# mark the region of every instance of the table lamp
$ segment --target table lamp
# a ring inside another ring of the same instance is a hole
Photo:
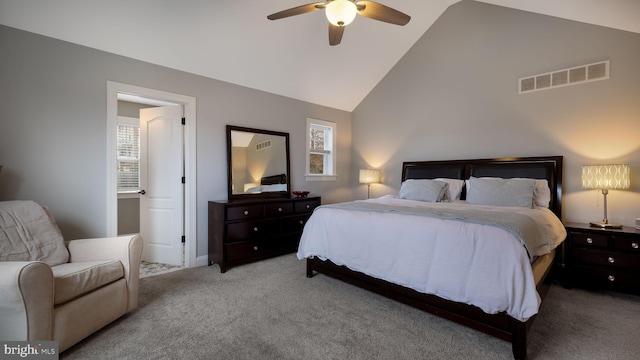
[[[607,195],[609,189],[628,189],[630,186],[630,169],[628,165],[624,164],[611,164],[607,165],[591,165],[582,167],[582,187],[586,189],[601,189],[604,199],[604,216],[602,222],[591,222],[590,225],[594,227],[607,228],[622,228],[622,225],[610,223],[607,217]]]
[[[362,183],[367,184],[368,188],[368,200],[370,197],[370,187],[371,183],[378,183],[380,180],[380,170],[374,169],[361,169],[359,173],[359,182]]]

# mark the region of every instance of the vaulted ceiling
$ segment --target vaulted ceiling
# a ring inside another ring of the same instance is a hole
[[[358,16],[346,29],[340,46],[329,46],[327,21],[323,10],[270,22],[265,16],[275,12],[308,3],[310,0],[112,0],[108,1],[66,0],[0,0],[0,24],[40,34],[183,71],[334,108],[352,111],[371,90],[447,8],[461,0],[377,0],[411,16],[411,20],[405,27],[393,25]],[[640,0],[475,0],[491,4],[640,33]]]

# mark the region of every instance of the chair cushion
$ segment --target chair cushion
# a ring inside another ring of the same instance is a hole
[[[52,267],[54,278],[54,305],[57,305],[87,293],[124,277],[124,269],[122,263],[117,260],[109,260],[107,261],[99,261],[68,263],[63,264]]]
[[[61,233],[53,218],[49,216],[43,207],[32,201],[1,201],[0,206],[0,261],[41,261],[51,266],[65,263],[69,261],[69,253],[66,247]]]

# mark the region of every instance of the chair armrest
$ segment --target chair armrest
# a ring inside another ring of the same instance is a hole
[[[137,300],[140,266],[143,243],[142,237],[138,235],[128,235],[115,237],[83,239],[68,241],[67,245],[70,255],[70,262],[77,262],[107,260],[120,260],[123,265],[125,278],[130,292],[128,311],[137,307]]]
[[[35,261],[9,261],[0,263],[0,339],[14,341],[28,341],[35,340],[48,341],[52,340],[54,289],[53,273],[50,267],[43,262]]]

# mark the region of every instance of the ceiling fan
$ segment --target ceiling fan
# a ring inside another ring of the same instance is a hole
[[[267,16],[268,19],[274,20],[307,13],[323,9],[325,9],[326,15],[329,22],[329,42],[331,46],[340,44],[343,34],[345,26],[351,23],[357,14],[373,19],[389,23],[403,26],[410,21],[410,16],[387,6],[372,1],[360,0],[327,0],[324,2],[317,2],[299,6],[278,12]]]

